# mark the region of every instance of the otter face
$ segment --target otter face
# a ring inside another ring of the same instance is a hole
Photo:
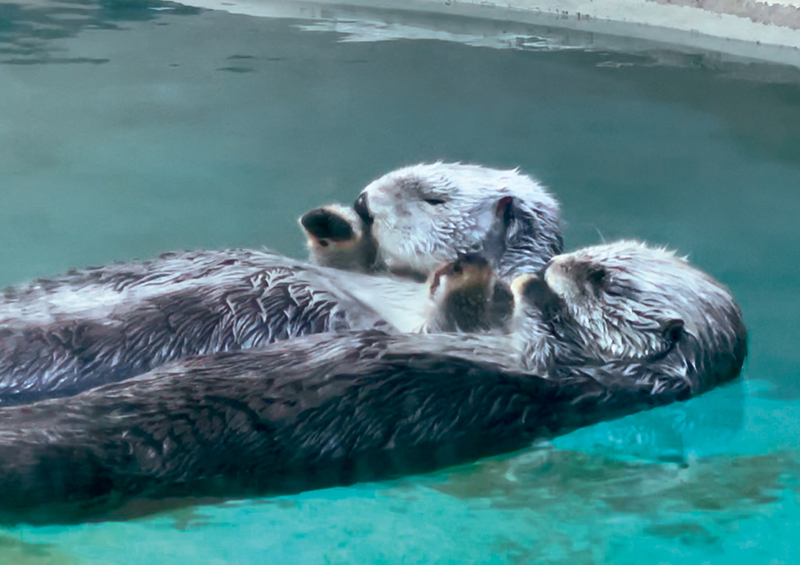
[[[514,282],[513,287],[518,304],[514,321],[535,344],[527,344],[528,356],[540,356],[532,364],[538,367],[554,364],[633,362],[644,364],[672,363],[674,369],[690,379],[692,374],[702,373],[702,367],[730,365],[737,374],[746,353],[746,332],[739,307],[727,289],[671,252],[646,246],[638,242],[623,241],[590,247],[554,257],[541,276],[527,276]]]
[[[353,209],[339,204],[332,204],[311,211],[300,217],[299,222],[306,235],[310,261],[318,265],[345,270],[360,272],[370,272],[377,269],[375,247],[366,227]]]
[[[514,170],[504,171],[473,165],[436,163],[417,165],[396,170],[374,181],[362,191],[353,207],[370,227],[381,260],[390,271],[427,276],[441,264],[454,261],[466,253],[483,252],[503,277],[540,268],[562,248],[559,207],[556,201],[533,179]]]

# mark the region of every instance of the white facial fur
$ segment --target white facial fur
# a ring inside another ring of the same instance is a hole
[[[699,365],[718,355],[744,351],[746,334],[739,309],[728,290],[713,279],[670,251],[631,241],[593,246],[555,257],[544,272],[544,286],[537,277],[519,278],[513,285],[516,301],[515,324],[531,366],[540,370],[555,363],[566,364],[589,361],[601,363],[655,358],[667,351],[675,339],[681,337],[681,367],[675,367],[680,373],[696,372]],[[527,286],[530,280],[536,280],[538,287]]]
[[[561,250],[559,205],[538,182],[516,170],[499,170],[473,165],[435,163],[416,165],[396,170],[374,181],[363,190],[374,222],[371,229],[381,259],[388,269],[398,271],[412,271],[425,275],[430,274],[438,265],[455,260],[461,254],[482,250],[488,235],[496,223],[498,201],[505,196],[513,196],[516,214],[503,243],[504,249],[502,259],[497,266],[500,276],[507,277],[543,266],[550,257]]]

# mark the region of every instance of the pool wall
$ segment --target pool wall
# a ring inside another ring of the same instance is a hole
[[[423,11],[552,26],[605,34],[663,42],[800,67],[800,3],[795,0],[778,0],[771,2],[752,0],[442,0],[405,0],[401,3],[393,0],[316,0],[313,4],[291,0],[186,0],[182,2],[196,6],[258,16],[283,17],[325,17],[325,6],[355,6]]]

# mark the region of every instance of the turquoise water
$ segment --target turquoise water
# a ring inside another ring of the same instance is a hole
[[[743,308],[752,340],[743,380],[691,401],[585,429],[526,451],[422,477],[259,500],[197,506],[126,521],[63,527],[19,527],[0,530],[0,564],[280,563],[639,563],[800,564],[800,348],[797,344],[800,295],[800,73],[792,69],[726,62],[714,54],[677,53],[660,46],[629,42],[624,53],[607,50],[601,39],[547,28],[393,13],[316,11],[317,19],[269,19],[194,9],[155,1],[14,4],[0,3],[0,284],[10,284],[79,266],[154,255],[168,249],[266,245],[299,257],[304,253],[296,218],[311,206],[334,200],[349,202],[368,181],[398,166],[434,159],[471,161],[498,167],[520,167],[550,185],[564,204],[568,248],[621,237],[637,237],[675,247],[732,288]]]

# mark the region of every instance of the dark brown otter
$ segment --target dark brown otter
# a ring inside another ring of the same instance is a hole
[[[514,306],[514,300],[509,285],[497,277],[488,260],[480,254],[467,254],[437,270],[432,276],[429,282],[432,305],[432,310],[428,317],[423,330],[429,333],[452,332],[477,333],[495,330],[502,333],[508,330]]]

